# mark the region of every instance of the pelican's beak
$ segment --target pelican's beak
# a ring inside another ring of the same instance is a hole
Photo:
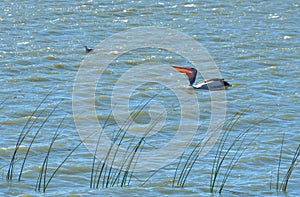
[[[193,74],[192,69],[189,67],[185,67],[171,66],[172,67],[179,72],[189,74],[187,75]]]

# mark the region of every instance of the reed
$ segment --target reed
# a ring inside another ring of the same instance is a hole
[[[172,187],[178,186],[183,188],[185,184],[188,177],[204,147],[210,139],[210,136],[209,138],[202,140],[205,142],[198,142],[192,150],[190,153],[188,148],[187,146],[186,150],[181,156],[177,165],[174,175],[173,180]],[[221,137],[221,141],[220,139],[217,143],[217,153],[214,160],[212,170],[212,174],[217,174],[220,169],[220,168],[216,167],[218,163],[220,163],[221,158],[220,154],[221,154],[224,148],[226,140],[229,136],[229,132],[224,132],[223,131],[223,135]],[[217,176],[213,177],[212,175],[210,182],[211,187],[214,187],[215,180]],[[224,130],[230,130],[227,128],[231,127],[232,128],[234,124],[232,124],[232,122],[227,123],[225,126]],[[223,129],[220,126],[219,126],[215,132],[219,132],[217,130]],[[197,131],[201,130],[200,126]]]
[[[184,160],[185,153],[182,154],[179,160],[177,167],[176,167],[172,183],[172,187],[178,186],[183,188],[187,179],[201,152],[207,143],[210,139],[210,137],[206,139],[205,138],[204,142],[200,142],[196,144],[195,148],[189,153],[187,158],[188,159]],[[180,165],[183,165],[182,170],[178,170],[180,169]],[[179,176],[177,182],[176,182],[177,176]],[[198,129],[199,132],[200,128],[200,126]]]
[[[92,133],[82,140],[72,149],[69,152],[65,157],[55,169],[49,177],[48,181],[43,185],[43,192],[45,192],[49,185],[52,180],[59,171],[60,169],[73,154],[83,143],[93,135],[95,135],[95,133],[96,132]],[[54,138],[56,139],[55,136]],[[48,150],[49,152],[49,149]],[[39,182],[39,179],[38,180]]]
[[[96,157],[98,150],[98,148],[100,144],[101,134],[103,133],[101,133],[98,138],[97,142],[96,147],[93,158],[92,165],[90,180],[90,188],[93,188],[94,187],[93,182],[94,184],[94,176],[96,176],[95,173],[97,173],[96,164],[97,157]],[[112,112],[110,112],[110,113],[107,117],[102,127],[102,130],[104,130],[107,125],[108,121],[112,114]]]
[[[279,191],[286,192],[287,190],[287,188],[290,178],[291,177],[293,172],[299,161],[298,159],[300,155],[300,143],[298,146],[292,158],[285,174],[280,185],[280,175],[281,165],[283,158],[283,153],[285,136],[285,132],[284,132],[282,137],[280,150],[278,162],[277,174],[276,187],[276,191],[279,192]]]
[[[18,179],[20,182],[22,174],[25,164],[26,161],[30,150],[36,138],[43,127],[44,127],[45,123],[47,123],[49,119],[55,111],[60,103],[63,99],[57,104],[56,104],[50,112],[42,122],[41,125],[39,125],[38,129],[37,129],[32,138],[30,142],[26,152],[21,166],[21,170],[20,170]],[[44,108],[41,113],[41,114],[46,111],[47,108]]]
[[[280,188],[279,184],[280,176],[280,171],[282,160],[283,148],[285,136],[285,132],[283,132],[281,143],[279,156],[278,165],[277,171],[277,175],[276,179],[277,177],[276,184],[276,191],[278,192]],[[271,191],[271,188],[270,189]]]
[[[95,167],[96,165],[94,164],[95,160],[94,158],[92,172],[94,172],[94,177],[95,178],[91,179],[90,186],[92,185],[92,188],[99,188],[99,186],[102,179],[102,188],[107,187],[109,187],[109,184],[112,177],[111,176],[112,173],[118,170],[113,168],[113,163],[116,157],[118,150],[118,149],[113,153],[113,147],[116,143],[118,145],[117,147],[119,148],[120,144],[121,145],[126,133],[126,132],[134,120],[130,123],[130,116],[119,129],[120,130],[114,131],[112,139],[113,142],[107,152],[105,157],[103,161],[100,161],[96,168]],[[98,150],[99,143],[101,136],[100,134],[97,144],[96,151]],[[113,159],[111,164],[108,164],[108,161],[111,156]],[[96,152],[93,154],[96,155]]]
[[[256,139],[260,134],[260,132],[254,133],[255,127],[257,127],[263,122],[273,116],[270,116],[255,123],[250,125],[240,132],[226,147],[222,145],[220,149],[218,147],[217,154],[217,159],[214,160],[214,164],[215,170],[212,170],[211,178],[210,191],[214,193],[216,185],[215,185],[217,178],[220,182],[218,189],[218,193],[222,193],[226,183],[232,171],[240,160],[246,150]],[[243,115],[238,113],[232,117],[237,121],[230,121],[230,122],[226,130],[228,130],[224,134],[226,137],[221,136],[221,144],[227,144],[227,136],[227,132],[232,132],[236,126],[237,122]],[[227,165],[223,164],[226,159],[228,161]],[[223,171],[222,176],[219,172]],[[252,132],[252,136],[248,135]]]
[[[300,154],[300,144],[299,144],[295,152],[290,165],[289,166],[288,170],[284,178],[283,179],[282,185],[281,187],[282,191],[286,192],[287,186],[290,178],[293,172],[293,171],[297,165],[299,161],[298,162],[298,158]]]
[[[60,122],[53,136],[51,141],[46,155],[42,164],[42,166],[39,175],[37,179],[35,190],[40,192],[42,187],[43,190],[41,191],[45,192],[47,188],[48,184],[46,184],[47,177],[47,173],[49,160],[50,153],[52,149],[53,145],[58,137],[61,133],[63,130],[60,129],[62,124],[65,119],[66,115]]]
[[[153,121],[153,122],[150,126],[145,132],[143,137],[138,138],[138,142],[135,145],[132,150],[129,154],[127,158],[123,161],[123,165],[121,166],[125,166],[124,164],[128,163],[127,167],[125,168],[125,172],[128,173],[130,172],[130,174],[128,178],[127,184],[126,185],[126,180],[127,176],[123,176],[121,184],[121,186],[125,186],[130,184],[131,179],[132,179],[136,162],[133,162],[135,158],[138,159],[138,154],[136,157],[136,154],[141,153],[143,148],[142,144],[146,143],[145,139],[146,137],[151,131],[158,122],[159,122],[160,118],[163,114],[162,112],[157,118],[157,119]],[[133,166],[133,167],[131,171],[129,171],[132,164]],[[123,167],[120,169],[123,170]],[[129,160],[128,162],[126,161]]]
[[[22,176],[29,154],[34,143],[43,128],[53,115],[53,114],[57,109],[60,104],[64,99],[62,99],[53,106],[49,113],[48,110],[49,105],[46,105],[43,109],[42,107],[46,102],[47,99],[53,90],[51,90],[43,99],[38,105],[32,113],[27,120],[20,133],[13,153],[10,162],[8,166],[8,171],[6,177],[8,181],[13,181],[14,170],[18,153],[22,144],[26,145],[24,141],[26,137],[30,139],[28,139],[27,149],[22,160],[21,161],[21,165],[20,170],[18,174],[18,181],[21,181]],[[59,123],[54,134],[50,143],[46,154],[41,166],[41,169],[37,178],[35,189],[37,191],[41,191],[45,192],[48,186],[58,171],[72,154],[84,141],[84,140],[79,143],[76,147],[72,149],[62,162],[56,167],[52,174],[51,173],[47,181],[49,158],[50,154],[52,150],[54,144],[56,140],[61,133],[62,132],[61,128],[62,124],[65,119],[65,116]],[[29,137],[31,133],[31,139]]]
[[[218,169],[214,172],[218,172],[218,173],[212,173],[212,176],[219,176],[219,172],[219,168],[226,168],[225,172],[222,178],[221,184],[219,186],[218,192],[221,193],[224,188],[226,182],[229,177],[231,172],[237,164],[243,155],[246,150],[256,139],[260,134],[260,132],[254,133],[255,128],[259,126],[259,125],[273,116],[274,115],[270,115],[270,116],[263,119],[259,121],[254,124],[252,124],[247,127],[238,134],[231,143],[225,152],[225,154],[218,154],[223,156],[220,157],[222,158],[220,163],[217,162],[216,169]],[[229,161],[229,165],[226,167],[222,165],[224,159],[230,160]],[[235,126],[236,128],[236,121],[229,125],[233,125],[231,126],[230,126],[228,131],[231,131]],[[211,187],[210,186],[210,191],[213,192],[215,188]],[[232,149],[233,154],[231,154],[231,158],[229,154],[228,154]],[[240,119],[242,115],[238,113],[238,119]],[[253,133],[253,135],[249,136],[250,133]],[[211,184],[211,186],[216,186],[213,184]],[[221,138],[221,141],[223,141],[223,138]],[[223,148],[222,147],[221,152],[223,152],[222,150]],[[216,178],[212,179],[215,180]]]
[[[232,132],[233,127],[238,121],[241,117],[241,115],[239,114],[235,114],[232,118],[227,121],[224,127],[223,132],[219,141],[217,145],[217,149],[216,152],[212,166],[212,169],[210,181],[210,192],[214,192],[214,190],[217,178],[218,178],[220,170],[222,169],[223,162],[225,161],[226,157],[232,148],[233,148],[235,141],[239,140],[237,139],[233,140],[233,142],[226,151],[225,148],[225,144],[226,146],[229,135],[231,130]]]
[[[92,166],[92,170],[91,174],[90,187],[98,189],[100,187],[104,188],[117,186],[121,187],[128,186],[133,176],[135,166],[139,153],[142,151],[146,136],[148,135],[159,120],[160,116],[147,128],[142,137],[136,137],[128,136],[128,131],[133,123],[139,116],[144,110],[151,101],[156,95],[153,96],[145,102],[142,100],[141,104],[136,107],[135,108],[130,115],[118,129],[114,131],[112,138],[112,142],[109,149],[107,150],[105,158],[96,165],[94,156]],[[119,167],[114,167],[118,155],[121,151],[120,148],[122,144],[126,150],[127,154],[122,155],[122,160],[117,162],[119,162]],[[129,141],[125,142],[125,139],[130,139]],[[99,138],[98,140],[97,147],[99,144]],[[116,145],[115,149],[112,148]]]
[[[158,94],[150,98],[141,102],[133,111],[130,116],[119,129],[113,132],[113,143],[111,147],[108,151],[105,159],[96,164],[96,153],[100,144],[101,137],[99,137],[92,164],[90,183],[90,188],[109,187],[119,186],[122,187],[129,185],[133,177],[134,171],[139,154],[143,149],[145,143],[146,137],[160,120],[160,118],[163,113],[155,120],[152,123],[148,128],[146,128],[142,137],[133,137],[128,135],[128,131],[133,123],[145,109],[148,105]],[[21,181],[23,173],[30,155],[32,148],[37,141],[38,137],[45,126],[53,116],[58,107],[63,100],[63,98],[49,110],[49,105],[46,103],[53,90],[51,90],[39,103],[35,109],[34,109],[25,123],[19,135],[12,155],[8,167],[6,178],[8,181],[12,181],[14,177],[17,160],[18,156],[22,156],[18,174],[18,181]],[[46,192],[49,185],[61,168],[79,147],[90,137],[96,133],[94,133],[82,140],[74,147],[71,150],[57,166],[50,173],[50,156],[53,151],[56,140],[58,139],[63,130],[62,126],[65,116],[58,124],[47,149],[45,152],[45,157],[42,159],[35,186],[35,190],[39,192]],[[120,152],[119,147],[124,144],[128,154],[124,155],[119,168],[114,168],[114,163],[117,156]],[[21,145],[28,146],[23,156],[21,155],[20,150]],[[111,115],[111,113],[107,118],[103,127],[104,128],[108,125],[108,121]],[[5,100],[0,103],[0,108],[7,101]],[[117,150],[113,149],[113,144],[118,145]],[[128,142],[124,142],[126,138],[131,140]],[[108,158],[113,158],[112,161],[109,162]]]
[[[222,132],[215,145],[216,149],[213,160],[210,178],[209,187],[211,193],[213,193],[217,190],[220,194],[221,193],[226,184],[227,181],[230,176],[232,171],[237,165],[246,150],[250,145],[255,140],[258,135],[249,136],[250,131],[255,126],[251,126],[243,130],[234,136],[235,128],[242,116],[243,115],[239,113],[235,113],[232,117],[228,118],[223,127],[218,129],[222,129]],[[203,140],[204,142],[197,143],[195,147],[191,151],[187,148],[180,158],[175,171],[173,179],[172,187],[178,186],[180,187],[184,187],[188,177],[204,147],[209,140],[209,138]],[[217,185],[215,184],[220,183]]]
[[[6,175],[6,179],[9,181],[12,181],[13,177],[15,164],[18,151],[19,151],[21,145],[28,134],[29,134],[33,127],[37,122],[42,114],[45,112],[46,108],[44,108],[40,113],[39,110],[51,93],[53,91],[51,90],[43,99],[35,109],[32,113],[27,120],[20,133],[17,141],[15,147],[14,151],[9,164],[8,171]],[[27,151],[25,156],[23,160],[21,169],[19,173],[18,180],[19,182],[21,179],[22,173],[28,154],[31,146],[34,141],[34,139],[32,139],[30,143],[31,144]],[[36,136],[46,121],[44,121],[39,127],[35,135]]]
[[[92,159],[89,183],[89,187],[94,189],[114,187],[122,187],[129,186],[134,176],[136,163],[146,144],[146,138],[160,120],[163,113],[158,116],[149,127],[145,129],[143,136],[140,137],[128,135],[131,125],[136,121],[156,95],[149,99],[142,101],[132,112],[122,125],[112,131],[112,143],[105,156],[101,161],[97,161],[96,155],[101,145],[101,133],[99,136],[93,158]],[[264,119],[245,128],[239,128],[237,127],[244,114],[240,113],[236,113],[228,118],[223,126],[218,128],[221,132],[214,149],[212,160],[211,171],[208,186],[211,193],[222,193],[233,171],[239,163],[245,152],[253,142],[259,135],[259,132],[253,132],[255,127],[270,117]],[[45,105],[47,100],[52,91],[50,91],[42,100],[32,112],[23,127],[19,135],[12,155],[8,167],[6,177],[7,181],[12,181],[15,175],[20,182],[27,162],[30,157],[31,150],[42,130],[49,121],[63,100],[63,98],[49,109],[49,105]],[[43,158],[36,182],[35,189],[38,192],[45,192],[62,167],[80,146],[95,133],[92,133],[73,147],[71,149],[59,164],[50,171],[50,156],[56,141],[63,131],[62,125],[65,120],[66,115],[58,124]],[[180,157],[175,170],[172,183],[172,187],[184,187],[204,148],[210,140],[212,136],[208,137],[195,143],[193,147],[186,147],[186,151]],[[285,134],[284,132],[282,137],[277,169],[276,186],[276,192],[282,191],[286,192],[289,181],[299,161],[300,151],[300,144],[298,145],[282,179],[280,175],[283,163]],[[109,125],[115,125],[116,123],[109,124],[113,112],[109,113],[102,127],[103,131]],[[20,146],[25,144],[27,148],[20,161],[16,159],[20,156]],[[126,154],[122,155],[121,160],[117,160],[122,152],[121,147],[126,150]],[[0,103],[0,110],[6,101],[6,99]],[[19,171],[15,172],[17,162]],[[158,169],[145,183],[158,171]],[[270,191],[272,188],[272,184],[270,184]],[[199,126],[198,131],[202,130]],[[118,165],[115,165],[117,161]]]

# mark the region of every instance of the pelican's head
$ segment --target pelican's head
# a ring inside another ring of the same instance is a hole
[[[172,66],[173,68],[179,72],[183,73],[187,73],[185,74],[187,75],[190,82],[190,85],[193,85],[196,79],[197,71],[195,68],[190,67],[186,66],[180,67],[176,66]]]

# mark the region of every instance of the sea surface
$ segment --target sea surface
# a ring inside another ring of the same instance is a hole
[[[216,1],[160,1],[156,0],[126,1],[121,0],[101,1],[90,0],[86,1],[27,1],[3,0],[0,4],[0,183],[0,196],[215,196],[219,196],[219,190],[225,196],[294,196],[299,194],[300,167],[292,165],[293,157],[298,164],[297,152],[300,142],[300,2],[295,0],[251,1],[232,0]],[[171,65],[194,67],[198,69],[197,81],[220,76],[233,85],[225,91],[192,90],[185,75],[174,70]],[[95,166],[102,161],[106,161],[100,184],[96,186]],[[190,169],[183,186],[178,182],[180,169]],[[281,192],[281,187],[291,165],[293,169],[285,192]],[[114,140],[121,155],[113,154],[107,156],[106,152],[113,149],[108,145]],[[100,131],[107,137],[105,141],[98,140]],[[84,46],[94,48],[92,52],[86,53]],[[200,152],[197,157],[191,157],[194,149]],[[220,165],[220,171],[214,172],[217,160]],[[214,173],[218,175],[212,188],[212,182]],[[118,177],[118,172],[121,177],[114,182],[110,180]],[[111,169],[107,158],[114,163]],[[97,151],[97,160],[93,155]]]

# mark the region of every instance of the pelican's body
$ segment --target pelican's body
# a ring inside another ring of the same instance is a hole
[[[197,89],[201,89],[214,90],[221,90],[227,88],[227,86],[232,86],[227,82],[223,80],[225,79],[216,78],[208,80],[207,80],[196,83],[198,84],[194,84],[191,86]]]
[[[197,71],[195,68],[187,67],[188,66],[183,67],[171,66],[179,72],[184,73],[188,76],[190,82],[190,86],[191,86],[196,89],[216,90],[223,90],[227,88],[227,87],[232,85],[223,79],[217,78],[215,78],[199,82],[195,84],[196,77],[197,75]]]

